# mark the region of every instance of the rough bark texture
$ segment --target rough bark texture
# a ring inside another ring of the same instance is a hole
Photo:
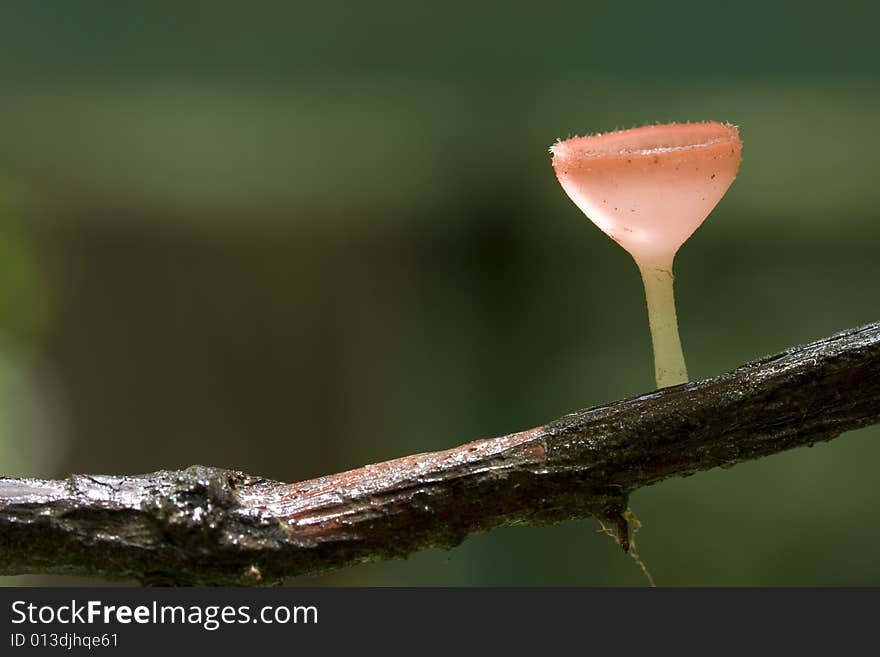
[[[300,483],[280,483],[234,471],[199,466],[138,476],[74,475],[62,481],[0,479],[0,574],[61,573],[133,579],[150,584],[264,584],[366,561],[403,557],[424,547],[454,547],[470,533],[515,523],[541,524],[593,516],[612,523],[625,550],[628,546],[627,501],[631,491],[668,478],[738,463],[836,437],[845,431],[875,423],[880,419],[880,324],[871,324],[758,360],[715,378],[662,390],[571,414],[549,424],[515,434],[473,442],[446,451],[414,455]]]

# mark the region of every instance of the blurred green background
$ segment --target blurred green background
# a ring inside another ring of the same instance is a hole
[[[534,426],[567,412],[651,389],[654,373],[641,283],[631,258],[583,217],[554,180],[547,149],[556,138],[652,122],[713,119],[739,124],[745,147],[740,176],[712,216],[681,251],[676,262],[678,311],[691,376],[705,378],[780,348],[880,319],[876,281],[880,278],[880,131],[880,56],[875,41],[880,5],[749,2],[398,2],[369,3],[3,2],[0,13],[0,469],[5,474],[58,478],[72,472],[138,473],[199,463],[230,467],[289,481]],[[823,445],[643,489],[631,501],[643,524],[639,550],[660,585],[880,585],[877,427]],[[291,582],[312,585],[645,585],[642,573],[592,521],[543,528],[509,528],[471,537],[461,547]],[[82,583],[74,578],[22,577],[6,583]]]

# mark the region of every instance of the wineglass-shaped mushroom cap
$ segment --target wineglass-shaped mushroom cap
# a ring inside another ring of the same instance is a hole
[[[740,163],[742,147],[737,127],[714,122],[648,126],[559,141],[551,149],[555,173],[564,190],[579,208],[604,232],[631,253],[637,262],[645,265],[668,266],[677,250],[700,225],[723,196],[735,177]]]

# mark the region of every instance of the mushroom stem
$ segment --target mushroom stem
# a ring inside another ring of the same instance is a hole
[[[637,262],[644,285],[648,311],[655,365],[655,376],[658,389],[688,382],[688,376],[679,335],[673,288],[674,278],[672,271],[672,259],[667,263],[645,263]]]

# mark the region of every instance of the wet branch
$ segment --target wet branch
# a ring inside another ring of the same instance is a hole
[[[871,324],[755,361],[720,376],[573,413],[549,424],[515,434],[472,442],[446,451],[414,455],[308,481],[285,484],[234,471],[200,466],[139,476],[79,475],[56,481],[0,478],[0,574],[57,573],[132,579],[149,584],[265,584],[373,560],[398,558],[428,547],[452,548],[471,533],[513,523],[542,524],[594,516],[615,527],[624,549],[628,547],[627,502],[630,492],[665,479],[734,464],[821,441],[880,420],[880,324]]]

